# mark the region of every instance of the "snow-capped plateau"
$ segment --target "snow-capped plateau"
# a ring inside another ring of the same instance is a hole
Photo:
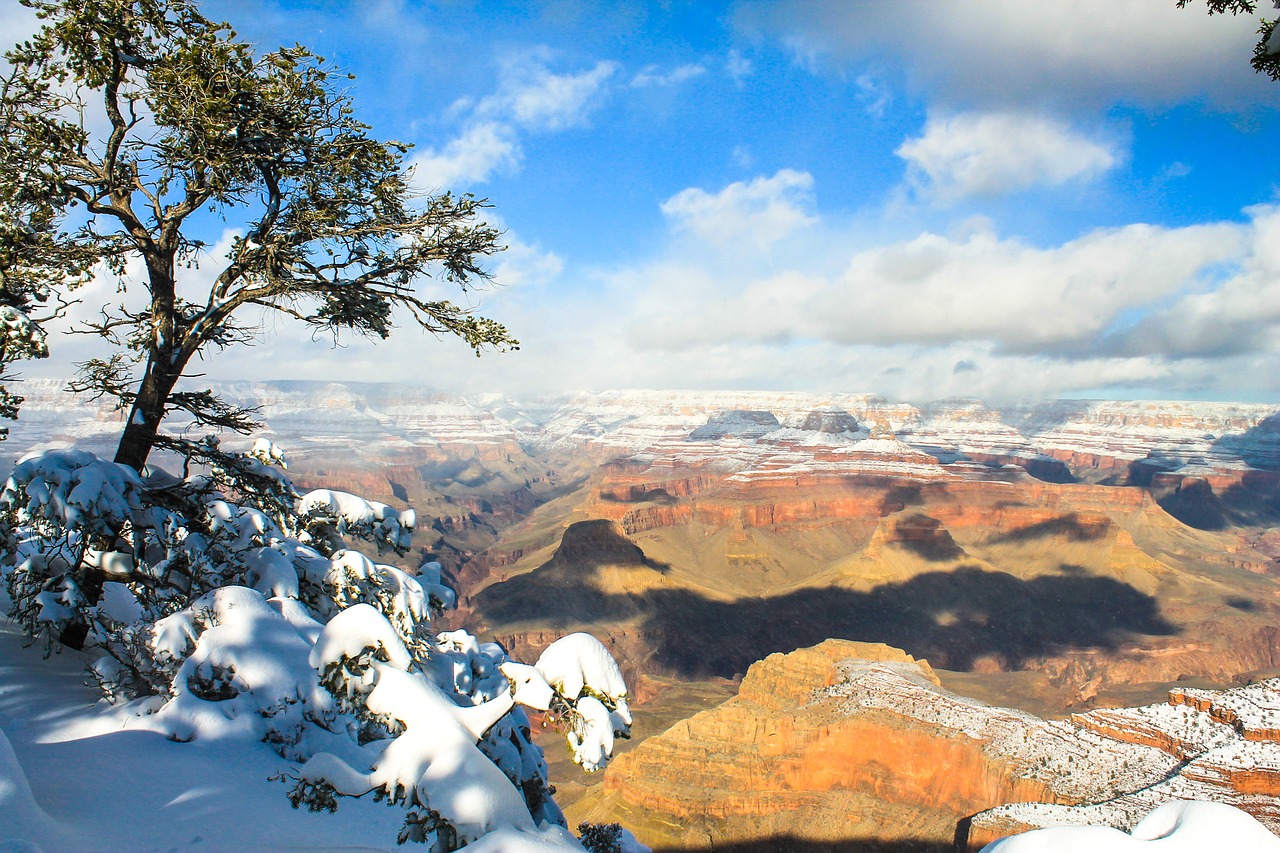
[[[1178,402],[1055,401],[993,410],[976,400],[950,400],[917,407],[866,394],[814,394],[784,392],[616,391],[524,400],[489,395],[466,398],[408,385],[306,382],[224,382],[212,388],[235,404],[255,409],[265,434],[295,455],[320,452],[372,455],[422,447],[519,447],[541,454],[566,451],[605,458],[638,454],[666,467],[704,464],[713,456],[717,467],[748,479],[804,473],[883,472],[925,479],[974,475],[973,465],[1019,464],[1033,471],[1037,461],[1124,478],[1133,464],[1191,475],[1259,469],[1280,471],[1280,405]],[[26,401],[5,448],[12,458],[31,448],[72,445],[109,448],[124,416],[106,403],[68,394],[60,380],[28,380],[20,385]]]

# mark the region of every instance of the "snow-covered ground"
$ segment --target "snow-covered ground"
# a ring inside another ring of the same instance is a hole
[[[0,617],[0,816],[0,851],[191,851],[402,850],[395,842],[404,811],[370,800],[343,799],[336,815],[291,809],[284,784],[269,779],[290,766],[266,744],[229,739],[176,743],[153,731],[121,730],[119,718],[99,703],[97,691],[83,684],[88,657],[69,649],[45,661],[38,646],[25,648],[19,628]]]
[[[982,853],[1148,853],[1206,853],[1210,851],[1230,851],[1244,853],[1280,853],[1280,840],[1247,813],[1221,803],[1180,801],[1167,803],[1154,810],[1136,826],[1131,834],[1107,827],[1079,826],[1051,827],[1000,840],[984,847]]]

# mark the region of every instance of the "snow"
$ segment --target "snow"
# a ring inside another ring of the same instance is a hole
[[[83,560],[86,566],[99,568],[108,575],[123,576],[128,576],[132,574],[135,568],[133,555],[117,551],[104,551],[88,548],[84,554]]]
[[[72,835],[49,816],[36,801],[25,773],[9,740],[0,729],[0,814],[4,815],[6,830],[0,837],[0,849],[18,851],[64,846],[71,841]]]
[[[612,752],[615,736],[628,736],[632,719],[627,702],[628,691],[617,663],[601,643],[588,633],[574,633],[555,641],[542,653],[535,667],[545,678],[572,706],[566,737],[576,762],[590,773],[603,768]]]
[[[73,651],[45,663],[7,626],[0,638],[0,766],[1,848],[20,849],[28,841],[44,851],[146,849],[391,849],[403,811],[345,797],[336,818],[290,811],[282,787],[267,780],[275,775],[327,782],[344,793],[361,794],[380,787],[428,806],[454,827],[460,840],[481,842],[480,850],[533,851],[580,849],[568,831],[536,822],[507,772],[479,748],[478,741],[521,701],[543,709],[550,705],[552,690],[538,669],[505,660],[500,648],[456,631],[439,638],[440,651],[473,661],[469,671],[514,689],[497,689],[493,698],[462,706],[424,673],[406,671],[414,662],[385,616],[369,604],[356,604],[336,614],[310,643],[306,629],[319,627],[282,599],[269,600],[248,587],[224,587],[157,623],[152,646],[180,663],[171,700],[144,699],[113,708],[94,701],[75,673],[89,658]],[[315,670],[380,648],[382,653],[369,657],[369,712],[396,720],[404,730],[394,739],[362,748],[335,734],[309,743],[326,746],[295,767],[268,743],[290,733],[304,704],[323,719],[325,708]],[[586,654],[586,659],[563,667],[607,691],[623,694],[626,688],[591,654],[592,644],[578,639],[566,645]],[[538,752],[514,759],[519,779],[543,766]],[[8,756],[6,732],[32,732],[20,755]],[[35,767],[39,782],[29,787],[26,767]],[[149,815],[141,829],[136,815]],[[556,656],[569,661],[565,647]]]
[[[56,522],[62,527],[76,530],[86,523],[95,531],[102,524],[121,524],[140,508],[139,495],[141,480],[131,468],[102,460],[88,452],[76,450],[56,450],[29,454],[18,462],[0,494],[0,505],[24,510],[28,518],[40,518]]]
[[[267,438],[256,438],[247,454],[266,465],[278,465],[282,468],[287,469],[287,463],[282,449]]]
[[[187,612],[191,615],[168,626],[163,641],[166,652],[195,643],[190,655],[182,661],[173,680],[174,697],[157,713],[140,717],[124,716],[134,708],[126,706],[120,710],[123,724],[161,731],[177,740],[236,738],[260,740],[269,734],[290,733],[302,724],[291,711],[303,699],[319,704],[315,671],[307,662],[311,644],[254,589],[231,586],[217,589],[198,600]],[[157,646],[162,642],[157,630]]]
[[[136,597],[128,587],[122,583],[108,581],[103,584],[102,597],[98,605],[99,611],[118,623],[131,624],[143,619],[143,610]]]
[[[343,657],[354,659],[367,650],[381,650],[392,665],[405,670],[412,664],[412,657],[398,634],[383,614],[369,604],[357,603],[340,612],[326,624],[308,657],[308,663],[313,669],[320,670],[340,662]]]
[[[631,721],[621,674],[598,640],[582,635],[560,644],[547,658],[573,693],[558,693],[538,668],[511,662],[500,647],[459,630],[430,637],[432,614],[454,603],[437,561],[423,562],[418,577],[343,546],[348,535],[407,550],[415,514],[339,491],[317,490],[296,501],[287,477],[276,478],[288,504],[266,503],[270,513],[208,494],[208,476],[186,481],[156,470],[145,478],[81,450],[35,454],[18,464],[1,497],[20,548],[4,562],[27,633],[55,639],[60,624],[85,624],[97,658],[83,661],[113,706],[101,705],[75,728],[86,739],[116,729],[190,747],[264,745],[278,760],[266,774],[289,784],[278,800],[323,811],[370,793],[401,807],[399,839],[466,844],[494,832],[530,834],[530,844],[580,850],[570,835],[546,827],[563,825],[563,815],[549,796],[542,750],[529,739],[529,722],[518,703],[563,715],[580,762],[591,770],[602,767]],[[269,475],[283,458],[277,446],[259,442],[244,460]],[[83,561],[113,578],[87,598],[75,573]],[[17,757],[4,770],[20,800],[26,771]],[[43,830],[38,808],[22,806],[35,833]],[[0,844],[19,844],[0,828]]]
[[[571,700],[587,694],[624,702],[628,694],[622,674],[616,662],[600,641],[590,634],[574,633],[556,640],[543,652],[535,666],[554,687]]]
[[[575,706],[581,720],[568,732],[567,737],[573,752],[575,762],[590,772],[602,769],[612,751],[614,743],[613,721],[608,708],[594,697],[588,696],[581,699]]]
[[[83,685],[87,655],[70,650],[43,661],[39,648],[26,648],[16,627],[0,619],[0,823],[0,850],[42,850],[46,853],[83,853],[154,850],[198,851],[405,850],[394,843],[402,816],[379,803],[363,800],[345,802],[338,814],[319,816],[291,809],[282,785],[269,779],[288,766],[266,743],[233,739],[177,743],[154,731],[122,728],[117,713],[98,702],[96,692]]]
[[[1205,853],[1212,850],[1245,851],[1252,853],[1280,853],[1280,840],[1254,818],[1237,808],[1220,803],[1197,801],[1175,801],[1159,806],[1127,833],[1108,827],[1084,826],[1065,826],[1040,829],[996,841],[982,848],[982,853],[1142,853]]]

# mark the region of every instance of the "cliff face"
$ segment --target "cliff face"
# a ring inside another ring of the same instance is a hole
[[[963,739],[934,738],[925,730],[902,726],[893,714],[867,714],[855,719],[840,712],[841,699],[831,694],[846,677],[840,666],[852,655],[898,668],[914,687],[936,685],[932,670],[904,653],[881,645],[831,641],[812,648],[770,657],[751,668],[735,698],[713,710],[700,713],[618,757],[606,773],[603,792],[577,806],[572,816],[598,819],[626,813],[631,828],[650,846],[717,846],[768,836],[785,836],[835,843],[848,838],[947,838],[954,832],[953,811],[999,801],[1008,793],[999,773],[992,773],[973,744]],[[895,809],[912,815],[911,821],[891,832]]]
[[[1168,704],[1084,713],[1053,722],[957,696],[940,688],[929,665],[883,645],[828,641],[815,647],[770,657],[750,668],[735,698],[678,724],[620,756],[606,772],[603,788],[571,809],[572,819],[626,820],[649,845],[704,849],[770,836],[786,836],[852,850],[874,842],[956,843],[969,851],[1007,833],[1059,821],[1107,823],[1125,828],[1160,802],[1178,797],[1230,801],[1280,830],[1280,765],[1269,728],[1280,708],[1280,682],[1268,682],[1235,691],[1175,691]]]

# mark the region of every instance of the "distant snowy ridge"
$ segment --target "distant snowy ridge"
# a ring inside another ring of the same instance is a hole
[[[1209,470],[1280,469],[1280,405],[1220,403],[1093,401],[1064,400],[993,409],[975,400],[942,401],[918,407],[867,394],[819,394],[781,392],[613,391],[524,400],[494,395],[464,397],[401,384],[298,382],[213,382],[214,389],[238,405],[258,407],[266,435],[289,447],[296,458],[312,451],[349,452],[353,446],[363,452],[415,447],[523,447],[533,452],[589,451],[605,455],[628,455],[680,441],[692,460],[699,457],[698,440],[739,440],[838,450],[868,437],[892,437],[913,449],[946,461],[976,454],[1025,458],[1089,456],[1138,461],[1147,458]],[[106,405],[66,394],[62,380],[27,380],[20,387],[27,400],[4,448],[13,457],[32,447],[108,447],[118,434],[121,415]]]

